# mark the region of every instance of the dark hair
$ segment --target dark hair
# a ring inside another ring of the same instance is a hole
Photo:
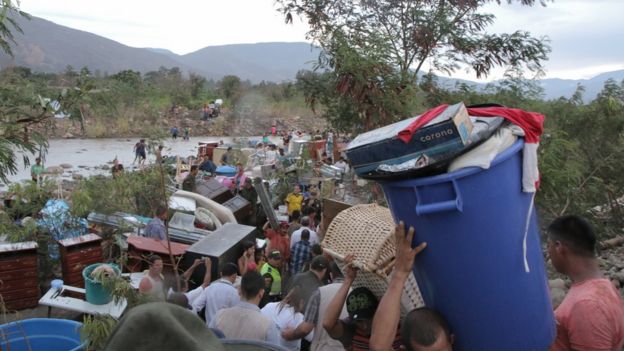
[[[188,283],[186,279],[182,276],[179,276],[177,280],[176,281],[175,276],[171,275],[166,275],[165,278],[165,285],[169,287],[174,291],[172,292],[180,292],[186,288],[188,287]],[[179,290],[178,288],[179,285]]]
[[[441,332],[443,332],[445,337],[450,341],[450,329],[448,324],[443,316],[439,312],[428,307],[421,307],[411,311],[405,316],[400,333],[403,345],[410,351],[414,350],[414,344],[422,346],[430,346],[436,342]]]
[[[311,250],[313,254],[318,256],[323,254],[323,250],[321,245],[317,243],[317,244],[312,245]]]
[[[198,169],[198,165],[192,165],[190,169],[191,172],[196,170]]]
[[[153,265],[156,261],[161,260],[162,262],[162,258],[160,256],[156,255],[150,255],[147,260],[148,260],[150,266]]]
[[[581,217],[576,215],[570,215],[557,218],[548,226],[547,230],[549,238],[554,241],[560,241],[570,248],[576,254],[588,257],[594,257],[596,248],[597,238],[593,227],[588,221]]]
[[[222,277],[229,277],[238,273],[238,267],[234,264],[230,262],[229,262],[222,264],[220,271]]]
[[[264,278],[256,271],[247,271],[242,277],[240,291],[243,297],[247,299],[251,299],[257,296],[261,290],[264,290]]]
[[[255,247],[255,243],[253,241],[249,240],[244,240],[242,244],[243,250],[245,251],[252,247]]]
[[[230,147],[227,148],[227,151],[231,151],[232,149],[231,145]]]
[[[295,220],[299,220],[301,216],[301,212],[298,210],[294,210],[291,215],[291,219],[294,221]]]
[[[161,204],[162,205],[158,205],[158,207],[156,209],[156,216],[161,216],[159,215],[167,214],[167,210],[168,210],[166,206]]]
[[[337,280],[335,279],[343,278],[343,274],[338,265],[333,261],[329,263],[329,271],[331,275],[332,280]]]
[[[303,240],[308,241],[310,238],[310,231],[308,229],[304,229],[301,233],[301,240]]]
[[[310,225],[310,218],[306,216],[304,216],[301,220],[301,224],[302,226],[306,226]]]
[[[176,293],[172,293],[167,299],[167,302],[170,303],[180,306],[187,309],[190,309],[189,302],[187,297],[184,293],[178,292],[174,292]]]

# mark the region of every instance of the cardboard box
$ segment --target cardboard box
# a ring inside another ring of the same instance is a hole
[[[414,132],[410,141],[405,143],[397,137],[398,133],[417,120],[420,116],[404,120],[357,136],[349,145],[346,151],[348,157],[357,174],[365,178],[376,171],[380,165],[396,165],[413,159],[417,159],[425,155],[427,159],[440,159],[444,157],[451,157],[465,148],[473,129],[472,122],[463,103],[459,103],[449,107],[429,123]]]

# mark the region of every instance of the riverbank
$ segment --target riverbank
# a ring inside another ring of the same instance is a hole
[[[218,117],[205,120],[201,119],[201,111],[190,110],[185,108],[179,108],[173,113],[169,111],[162,111],[149,116],[141,114],[124,113],[118,117],[109,117],[95,116],[87,117],[82,125],[77,121],[66,119],[55,119],[53,128],[45,132],[50,139],[99,138],[107,138],[150,137],[167,135],[173,126],[177,126],[181,131],[185,128],[189,128],[191,135],[215,135],[227,137],[237,136],[246,137],[270,133],[272,125],[277,123],[279,129],[295,129],[309,131],[323,130],[327,127],[325,120],[306,110],[281,112],[262,108],[235,110],[224,109]]]

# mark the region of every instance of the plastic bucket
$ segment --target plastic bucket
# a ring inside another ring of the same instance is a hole
[[[80,337],[80,329],[83,324],[75,321],[61,319],[35,318],[0,325],[0,350],[23,351],[29,350],[34,351],[74,351],[81,350],[86,346],[86,342],[81,342]]]
[[[414,226],[416,232],[414,243],[426,241],[429,245],[416,259],[413,271],[426,304],[442,313],[448,321],[455,336],[454,350],[546,350],[555,338],[556,332],[540,241],[536,215],[532,206],[533,194],[522,192],[522,153],[524,142],[519,139],[515,144],[497,156],[487,170],[474,167],[431,177],[381,183],[395,221],[403,220],[408,225]],[[522,248],[526,239],[526,251]]]
[[[92,271],[104,263],[95,263],[84,268],[82,272],[85,284],[85,291],[86,301],[92,304],[99,305],[108,304],[112,299],[111,294],[103,287],[101,283],[96,281],[92,279],[90,275]],[[108,264],[118,273],[116,274],[121,274],[120,270],[116,265],[112,264]]]
[[[232,176],[236,175],[237,170],[236,167],[229,166],[225,165],[227,166],[220,166],[216,168],[216,172],[214,172],[218,175],[228,176]]]

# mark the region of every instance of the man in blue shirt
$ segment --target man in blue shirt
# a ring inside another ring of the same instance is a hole
[[[158,240],[166,240],[166,229],[164,221],[168,219],[168,214],[166,206],[159,206],[156,211],[156,215],[153,219],[149,221],[144,231],[144,236]]]
[[[312,256],[311,251],[311,246],[309,241],[310,237],[310,233],[308,229],[304,229],[301,234],[301,241],[298,241],[291,250],[291,254],[290,271],[293,275],[301,272],[303,267],[306,262],[310,260]]]

